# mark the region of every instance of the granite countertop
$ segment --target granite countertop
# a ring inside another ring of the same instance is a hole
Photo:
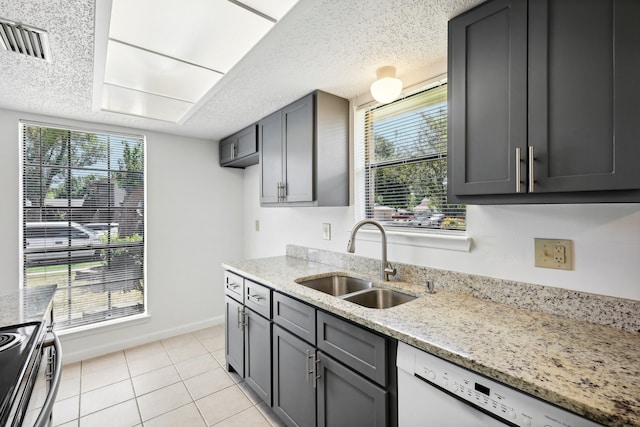
[[[36,288],[27,288],[3,291],[0,291],[0,328],[10,326],[31,322],[38,322],[43,321],[46,314],[50,312],[56,287],[55,285],[50,285]]]
[[[615,426],[640,426],[640,334],[560,316],[548,314],[475,298],[470,295],[439,290],[434,294],[427,294],[423,286],[402,282],[379,283],[377,272],[370,276],[329,265],[286,256],[222,263],[224,268],[307,302],[325,310],[402,341],[603,424]],[[297,284],[294,280],[303,277],[323,276],[336,271],[377,281],[376,286],[391,288],[418,296],[416,300],[388,309],[369,309]]]

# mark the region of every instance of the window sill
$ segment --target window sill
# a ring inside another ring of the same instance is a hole
[[[431,231],[430,232],[420,231],[398,231],[386,228],[387,241],[389,244],[449,250],[463,252],[470,252],[472,241],[472,237],[463,232]],[[371,227],[363,227],[358,233],[358,239],[369,241],[380,242],[380,233],[378,229]]]
[[[97,332],[105,332],[147,322],[151,320],[151,316],[147,313],[144,313],[135,315],[123,317],[107,321],[86,325],[76,327],[55,332],[60,336],[69,336],[74,338],[81,338],[85,336],[93,335]]]

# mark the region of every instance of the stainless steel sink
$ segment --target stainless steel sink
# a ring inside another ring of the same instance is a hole
[[[392,290],[375,288],[369,290],[363,291],[353,295],[345,297],[344,300],[349,301],[362,306],[370,308],[383,309],[393,307],[416,299],[415,296],[405,294]]]
[[[330,276],[306,280],[296,280],[296,282],[303,286],[307,287],[335,296],[339,296],[371,288],[373,285],[371,281],[343,275],[334,275]]]

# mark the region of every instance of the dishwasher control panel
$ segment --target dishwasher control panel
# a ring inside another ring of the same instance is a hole
[[[433,389],[429,393],[437,392],[446,394],[500,420],[506,425],[522,427],[596,427],[601,425],[565,410],[473,372],[467,369],[400,342],[398,349],[398,369],[412,376],[414,381],[421,381]],[[399,399],[403,398],[400,383],[399,385]]]

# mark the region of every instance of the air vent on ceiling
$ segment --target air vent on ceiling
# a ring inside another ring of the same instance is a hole
[[[24,25],[0,18],[0,47],[6,50],[11,51],[50,62],[51,57],[48,39],[46,31]]]

